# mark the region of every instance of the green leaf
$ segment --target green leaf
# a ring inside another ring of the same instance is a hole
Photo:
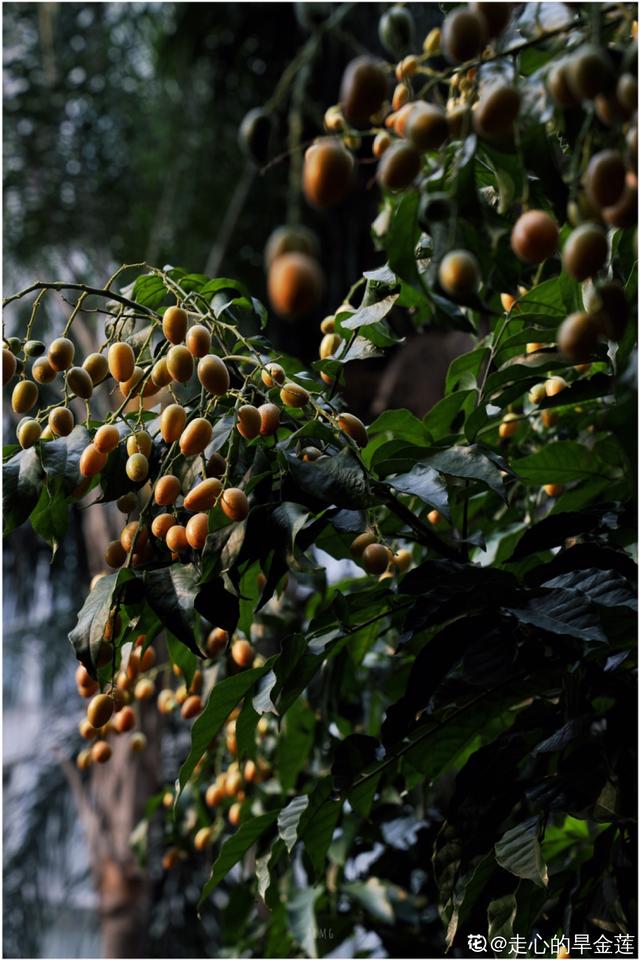
[[[517,911],[517,902],[514,894],[509,894],[490,902],[487,909],[488,931],[488,936],[490,943],[497,938],[504,940],[505,946],[503,950],[494,950],[494,956],[501,957],[511,956],[510,940],[513,935],[513,925]]]
[[[446,450],[435,452],[424,458],[425,463],[442,473],[453,476],[477,481],[488,487],[498,494],[502,499],[506,499],[506,492],[501,472],[495,462],[477,445],[466,446],[454,446]]]
[[[388,887],[377,877],[370,877],[366,882],[354,882],[345,884],[343,889],[346,894],[358,901],[373,918],[384,923],[391,924],[395,923],[395,917],[393,907],[389,898]]]
[[[606,465],[586,447],[576,442],[562,440],[547,444],[535,453],[513,461],[511,465],[516,474],[528,484],[540,487],[552,483],[566,483],[588,479],[599,476],[606,476]]]
[[[309,806],[303,817],[303,823],[299,830],[299,837],[303,840],[306,855],[309,861],[314,878],[318,881],[323,874],[327,852],[331,843],[342,807],[342,800],[331,798],[331,781],[327,779],[318,783],[312,794]]]
[[[172,564],[168,567],[144,571],[145,596],[148,603],[168,630],[196,656],[201,656],[194,634],[194,603],[198,588],[199,573],[194,564]]]
[[[44,475],[40,461],[37,446],[21,451],[9,460],[3,464],[3,530],[5,537],[28,518],[38,502]]]
[[[161,306],[167,296],[167,292],[162,278],[154,274],[145,274],[136,279],[133,289],[132,298],[138,303],[151,309],[155,310]]]
[[[425,503],[441,512],[444,516],[449,517],[448,493],[446,485],[434,468],[425,463],[417,463],[409,472],[391,477],[388,481],[395,490],[402,493],[415,495]]]
[[[479,376],[485,362],[491,353],[488,347],[479,347],[454,359],[450,365],[445,382],[445,394],[451,394],[458,386],[465,390],[472,390],[477,387]]]
[[[451,434],[459,434],[466,415],[471,412],[477,393],[473,388],[468,390],[459,390],[444,397],[435,404],[423,419],[424,426],[430,435],[433,441],[438,441]]]
[[[305,956],[314,959],[318,957],[316,944],[317,932],[317,926],[315,914],[315,903],[323,891],[318,888],[302,888],[289,892],[286,902],[287,921],[290,932],[295,941],[302,947]]]
[[[179,666],[182,672],[186,686],[190,688],[194,673],[197,667],[199,660],[184,643],[178,640],[168,629],[166,632],[166,640],[168,651],[172,664]]]
[[[254,709],[251,698],[248,695],[245,700],[236,724],[237,753],[239,761],[248,757],[255,760],[256,754],[256,744],[255,739],[256,727],[260,716]]]
[[[543,859],[539,840],[540,824],[540,818],[536,816],[526,820],[506,832],[495,845],[496,859],[499,865],[517,877],[530,880],[538,886],[548,886],[547,866]]]
[[[261,667],[250,669],[225,679],[214,685],[204,709],[193,725],[191,733],[191,749],[180,769],[176,792],[176,803],[182,790],[192,774],[198,761],[204,753],[210,741],[218,735],[230,713],[257,680],[271,669],[273,657]]]
[[[35,532],[39,534],[50,546],[52,550],[52,560],[67,530],[70,506],[64,497],[60,495],[51,496],[48,487],[43,487],[37,504],[31,515],[31,524]]]
[[[95,673],[95,662],[97,653],[101,645],[110,610],[118,598],[121,590],[126,584],[136,579],[131,570],[124,568],[115,573],[101,577],[88,595],[78,615],[76,626],[68,635],[77,657],[94,676]]]
[[[313,462],[306,462],[293,455],[287,455],[287,462],[289,473],[299,491],[305,495],[305,501],[310,500],[320,504],[329,504],[348,509],[359,509],[370,504],[371,496],[367,475],[351,450],[344,448],[337,455]],[[289,491],[288,499],[292,500],[296,499],[293,491]]]
[[[240,825],[236,833],[227,840],[222,846],[219,854],[212,867],[210,875],[202,890],[198,905],[199,909],[215,888],[227,875],[231,869],[268,828],[276,821],[277,811],[271,811],[264,814],[253,816]]]
[[[399,199],[394,208],[390,225],[385,238],[385,245],[389,260],[389,268],[400,278],[414,285],[419,285],[419,280],[416,259],[416,245],[418,238],[418,228],[417,219],[420,196],[416,190],[409,190]]]
[[[277,746],[277,766],[279,777],[283,792],[287,792],[295,787],[298,774],[306,765],[309,753],[313,745],[316,722],[314,713],[302,699],[298,699],[292,705],[283,719]]]
[[[42,465],[47,478],[47,484],[52,492],[61,491],[66,495],[71,494],[82,480],[79,469],[79,465],[82,454],[90,441],[90,434],[84,426],[78,424],[67,437],[61,438],[42,444]]]
[[[399,296],[397,292],[386,297],[379,301],[362,306],[352,315],[347,319],[339,321],[341,329],[352,331],[364,326],[375,324],[382,320],[392,309]]]
[[[298,829],[302,815],[309,805],[309,796],[305,794],[294,797],[280,812],[277,819],[278,831],[280,837],[284,842],[290,855],[298,839]]]

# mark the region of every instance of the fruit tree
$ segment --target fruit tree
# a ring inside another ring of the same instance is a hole
[[[319,324],[318,359],[309,367],[268,342],[268,310],[240,281],[140,262],[124,264],[101,287],[64,279],[35,282],[3,301],[25,321],[3,344],[3,379],[16,427],[4,451],[4,532],[26,522],[56,550],[74,507],[120,510],[121,534],[109,546],[71,633],[79,695],[87,700],[76,763],[83,777],[111,759],[114,740],[125,737],[133,754],[145,756],[144,701],[178,718],[191,737],[172,779],[146,803],[167,874],[204,875],[198,903],[203,921],[216,916],[237,956],[319,956],[375,930],[388,956],[470,956],[468,936],[546,941],[559,957],[574,935],[625,937],[635,931],[635,563],[637,256],[637,25],[632,4],[445,4],[443,25],[418,39],[409,4],[376,11],[383,53],[361,53],[344,69],[336,104],[323,104],[325,128],[311,144],[289,131],[292,190],[325,217],[366,189],[380,198],[372,233],[379,256]],[[368,425],[348,409],[342,390],[349,365],[397,349],[405,330],[464,330],[474,345],[449,366],[443,398],[423,417],[390,408]],[[309,323],[325,292],[321,250],[312,231],[296,222],[275,229],[264,253],[271,307],[294,323]],[[277,107],[252,110],[239,127],[241,146],[260,168],[270,162]],[[48,344],[32,337],[43,301],[62,303],[67,321]],[[104,329],[100,349],[85,356],[73,325],[84,314]],[[315,25],[317,33],[340,27],[343,6]],[[133,837],[141,856],[151,855],[144,824]]]

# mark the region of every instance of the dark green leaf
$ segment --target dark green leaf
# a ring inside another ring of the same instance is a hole
[[[213,864],[210,876],[202,890],[198,905],[200,908],[215,888],[227,875],[231,869],[260,837],[275,822],[277,815],[277,811],[272,811],[256,816],[252,816],[242,823],[235,834],[225,841],[217,858]]]
[[[539,840],[540,824],[540,817],[531,817],[506,832],[495,845],[495,853],[498,864],[511,873],[520,878],[530,880],[538,886],[548,886],[548,880],[547,867],[543,859]]]

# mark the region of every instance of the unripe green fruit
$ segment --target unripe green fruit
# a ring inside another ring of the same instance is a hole
[[[387,94],[388,76],[384,63],[369,56],[362,56],[350,62],[343,75],[340,94],[340,104],[344,117],[351,126],[363,128],[368,126],[372,115],[379,111]]]
[[[395,57],[399,57],[411,49],[414,35],[414,22],[410,10],[405,6],[394,5],[384,12],[379,21],[378,28],[378,34],[380,42],[385,50]]]
[[[577,100],[593,100],[598,94],[606,94],[612,89],[614,82],[613,70],[609,57],[603,49],[590,45],[584,45],[567,60],[567,80],[571,91]]]
[[[68,407],[57,407],[50,411],[48,419],[48,424],[51,432],[57,436],[65,437],[69,435],[73,429],[75,420],[73,413]]]
[[[558,329],[557,340],[559,351],[568,359],[577,362],[589,360],[597,342],[598,336],[598,327],[593,318],[586,313],[576,312],[567,317]]]
[[[9,384],[15,375],[17,366],[15,357],[11,351],[5,347],[3,349],[3,387]],[[34,374],[34,379],[39,379],[35,376]],[[53,371],[54,377],[55,375],[55,371]]]
[[[165,311],[162,321],[162,330],[166,339],[173,344],[180,344],[184,341],[187,329],[188,316],[185,310],[177,306],[171,306]]]
[[[465,250],[454,250],[447,254],[440,263],[438,274],[439,283],[443,290],[450,296],[456,298],[461,297],[466,298],[476,293],[480,285],[481,276],[478,262],[474,255]]]
[[[36,340],[30,340],[25,343],[24,348],[25,357],[36,358],[41,356],[45,353],[46,347],[42,341]]]
[[[494,38],[500,35],[504,30],[508,24],[511,18],[513,7],[513,3],[503,2],[474,2],[469,4],[469,9],[483,20],[487,37]]]
[[[553,255],[557,249],[559,232],[556,222],[545,212],[538,210],[530,210],[519,217],[513,228],[511,236],[511,245],[513,250],[520,259],[528,263],[539,263]]]
[[[387,149],[379,161],[376,176],[378,182],[381,187],[392,192],[403,190],[410,186],[420,171],[421,167],[421,161],[419,152],[413,145],[407,142],[397,142]]]
[[[449,61],[453,63],[461,63],[477,57],[487,42],[487,35],[485,23],[479,15],[468,8],[458,7],[446,15],[441,32],[441,44],[443,52]]]
[[[441,147],[449,136],[449,129],[446,117],[443,111],[435,105],[419,101],[415,105],[408,117],[405,130],[405,136],[419,152],[435,150]]]
[[[620,154],[613,150],[607,149],[595,154],[590,161],[585,176],[585,181],[587,193],[591,201],[598,207],[604,207],[613,205],[619,200],[625,185],[626,168]]]
[[[365,547],[362,554],[362,562],[365,569],[369,574],[379,575],[385,572],[392,558],[392,552],[385,546],[378,543],[374,543]]]
[[[89,374],[94,386],[103,381],[107,376],[109,372],[107,357],[100,353],[95,352],[88,355],[83,363],[83,367]]]
[[[40,439],[42,432],[41,425],[35,420],[29,419],[20,424],[17,433],[17,438],[20,445],[24,450],[35,445]]]
[[[83,367],[71,367],[66,374],[66,383],[71,392],[80,398],[86,400],[91,398],[93,391],[93,383],[90,374]]]
[[[264,262],[267,273],[275,259],[285,253],[294,252],[300,252],[317,259],[320,253],[318,238],[312,231],[305,227],[299,226],[280,226],[275,229],[268,238],[264,251]]]
[[[120,383],[124,383],[130,379],[134,373],[135,361],[135,356],[132,347],[127,342],[116,342],[109,349],[107,358],[109,371],[116,381]]]
[[[143,481],[148,477],[149,465],[147,457],[141,453],[135,453],[128,458],[125,468],[127,475],[132,482],[138,483]]]
[[[582,281],[596,273],[605,264],[608,253],[608,244],[606,235],[600,227],[594,224],[585,223],[574,230],[568,238],[562,252],[563,269],[578,281]]]
[[[511,133],[520,109],[521,98],[518,92],[514,87],[499,82],[483,92],[477,107],[473,113],[473,123],[476,133],[480,136],[489,140],[502,137]]]
[[[119,497],[116,503],[117,509],[121,512],[126,515],[130,514],[138,505],[138,497],[134,492],[130,492]]]
[[[13,388],[11,404],[14,412],[20,414],[27,413],[36,405],[38,398],[38,389],[35,383],[29,380],[22,380]]]
[[[7,341],[9,348],[14,355],[18,355],[22,349],[22,340],[18,337],[10,337]]]
[[[109,720],[113,713],[113,702],[111,698],[105,694],[97,694],[90,702],[87,709],[87,718],[89,722],[95,728],[99,728],[105,725]]]
[[[252,108],[244,117],[241,123],[238,134],[238,142],[241,149],[246,156],[260,166],[266,163],[269,157],[269,148],[272,130],[272,120],[270,114],[261,108]]]
[[[170,374],[174,381],[184,383],[188,382],[193,374],[193,358],[187,347],[180,345],[176,345],[171,347],[167,355],[167,367]]]
[[[186,456],[194,456],[202,453],[211,441],[213,432],[211,424],[204,418],[196,418],[188,424],[180,437],[179,443],[182,454]]]
[[[371,530],[367,530],[355,537],[350,546],[350,554],[356,559],[361,558],[365,548],[372,544],[378,543],[375,533]]]
[[[72,365],[75,352],[75,347],[72,341],[66,337],[61,337],[54,340],[49,347],[48,356],[49,363],[54,370],[59,371],[63,371],[67,369]]]
[[[207,392],[215,396],[221,396],[225,394],[229,388],[230,384],[230,379],[228,369],[222,360],[217,355],[208,355],[199,360],[197,370],[197,375],[200,382]]]

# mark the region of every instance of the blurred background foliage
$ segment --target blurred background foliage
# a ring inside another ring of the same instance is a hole
[[[238,278],[267,303],[262,249],[271,231],[281,223],[304,223],[318,232],[327,284],[319,313],[296,325],[271,316],[268,332],[274,343],[307,360],[316,354],[319,320],[342,301],[355,277],[377,263],[368,231],[377,202],[375,189],[354,190],[350,201],[328,215],[305,207],[296,184],[298,164],[289,162],[288,129],[293,119],[300,144],[291,156],[301,158],[302,147],[321,131],[324,106],[337,100],[339,80],[346,61],[366,48],[382,55],[376,29],[385,4],[48,3],[3,4],[4,95],[4,288],[7,295],[38,277],[103,283],[119,263],[143,260]],[[61,764],[77,747],[81,702],[76,702],[67,633],[92,573],[101,567],[102,542],[109,532],[92,529],[77,509],[67,538],[50,566],[48,547],[24,527],[6,540],[4,556],[4,955],[9,956],[101,956],[90,862],[71,791]],[[158,870],[152,877],[152,907],[145,956],[225,955],[220,943],[231,932],[194,923],[199,877],[167,876]],[[263,171],[249,165],[238,148],[237,129],[247,110],[265,103],[278,89],[273,104],[275,121],[271,163]],[[354,408],[367,412],[371,399],[366,365],[354,364],[350,383]],[[438,4],[412,5],[419,37],[441,18]],[[62,323],[61,304],[52,301],[40,313],[43,338]],[[163,747],[167,778],[173,777],[180,753],[168,729]],[[278,85],[287,67],[300,52],[305,70],[289,70],[290,83],[298,85],[294,117],[290,114],[291,86]],[[373,168],[364,163],[357,172],[362,186],[372,184]],[[323,25],[340,10],[339,28],[325,32]],[[19,308],[9,314],[10,325],[21,320]],[[371,361],[373,374],[383,361]],[[77,710],[59,709],[70,701]]]

